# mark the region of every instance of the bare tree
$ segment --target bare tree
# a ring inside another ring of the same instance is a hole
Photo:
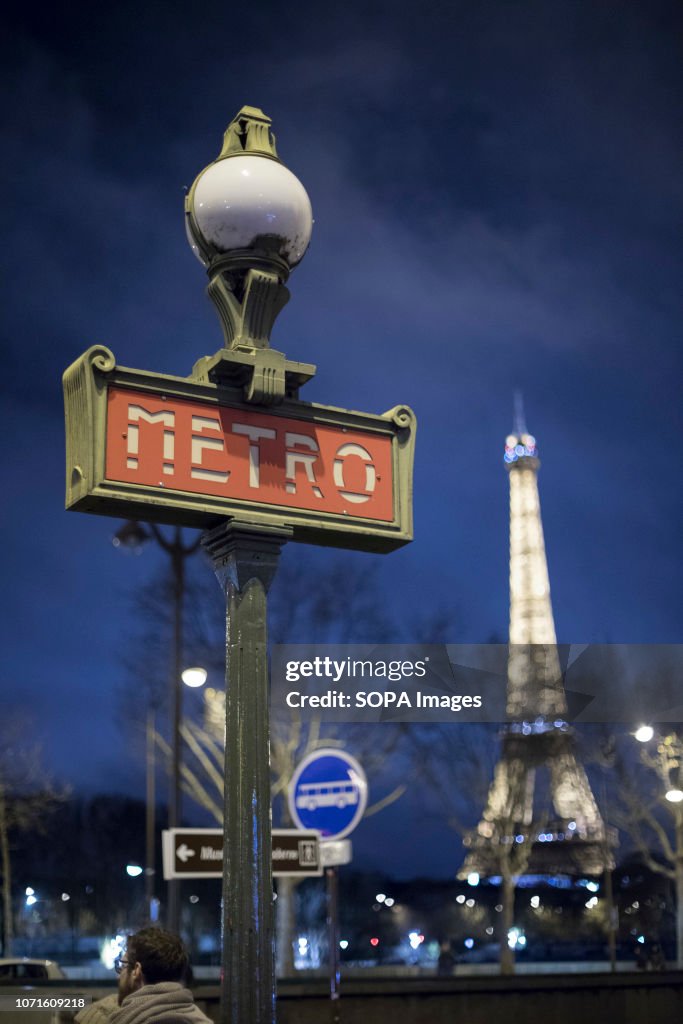
[[[10,719],[3,720],[0,736],[0,869],[2,873],[3,941],[3,955],[7,957],[12,955],[14,935],[14,923],[12,893],[12,836],[17,832],[32,830],[38,832],[44,830],[50,815],[67,795],[65,790],[59,791],[54,787],[41,768],[42,759],[40,745],[26,747],[24,738],[29,732],[25,723],[16,718]]]
[[[639,751],[640,771],[634,771],[632,758],[621,758],[617,765],[621,784],[620,826],[628,832],[642,856],[644,863],[654,872],[673,882],[676,900],[676,936],[677,966],[683,969],[683,751],[682,726],[667,725],[665,732],[654,731],[651,737],[642,740],[642,746]]]

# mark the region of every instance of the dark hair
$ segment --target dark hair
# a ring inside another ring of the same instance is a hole
[[[126,951],[126,959],[132,963],[139,962],[147,985],[171,981],[185,981],[189,970],[189,956],[180,938],[175,934],[157,927],[147,927],[128,937]]]

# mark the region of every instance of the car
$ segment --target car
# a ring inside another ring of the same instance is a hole
[[[27,985],[49,981],[66,979],[65,973],[55,961],[29,958],[0,958],[0,985]]]
[[[45,994],[44,986],[48,986],[53,982],[63,982],[68,977],[59,965],[53,960],[23,957],[15,958],[0,958],[0,990],[3,999],[38,997]],[[67,1021],[72,1021],[76,1011],[46,1008],[42,1010],[22,1007],[20,1014],[17,1018],[23,1024],[63,1024]],[[60,986],[56,991],[57,997],[68,992]]]

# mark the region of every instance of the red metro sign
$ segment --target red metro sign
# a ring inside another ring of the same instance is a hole
[[[105,475],[109,480],[163,487],[223,498],[330,513],[359,515],[380,522],[390,522],[393,517],[391,438],[361,431],[315,424],[255,411],[219,406],[209,409],[202,402],[163,398],[111,387],[108,396]]]
[[[240,392],[185,378],[162,377],[116,366],[107,349],[91,349],[65,373],[65,398],[67,417],[67,507],[208,528],[224,518],[293,527],[294,539],[381,551],[397,547],[412,539],[411,494],[415,419],[405,406],[377,416],[290,400],[265,408],[242,402]],[[83,426],[83,409],[90,410],[89,423]]]

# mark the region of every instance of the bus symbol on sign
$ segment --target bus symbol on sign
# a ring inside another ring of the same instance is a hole
[[[323,840],[339,839],[349,834],[356,826],[362,817],[367,803],[367,781],[361,765],[352,757],[339,749],[321,749],[311,754],[298,765],[289,787],[289,808],[293,819],[300,829],[314,829],[320,832]]]
[[[296,802],[296,808],[314,811],[319,807],[334,806],[341,809],[349,805],[357,805],[359,800],[359,790],[356,784],[345,779],[338,779],[324,784],[318,783],[303,784],[299,786]]]

